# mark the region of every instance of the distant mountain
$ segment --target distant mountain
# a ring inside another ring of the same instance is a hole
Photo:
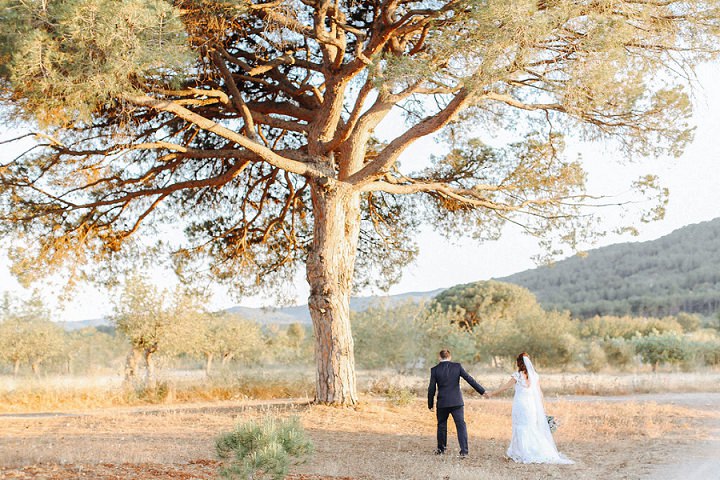
[[[276,308],[256,308],[237,306],[225,310],[231,313],[235,313],[243,317],[257,322],[263,324],[287,324],[299,322],[299,323],[310,324],[311,320],[307,304],[304,305]],[[355,297],[350,300],[350,309],[353,311],[363,311],[373,305],[384,303],[391,306],[410,301],[418,302],[430,299],[440,293],[444,289],[438,289],[433,291],[423,292],[410,292],[396,295],[382,296]]]
[[[720,218],[710,221],[686,226],[654,241],[621,243],[588,251],[585,257],[578,256],[559,261],[552,265],[525,271],[497,279],[525,287],[534,293],[545,308],[569,309],[575,316],[584,318],[603,314],[661,316],[683,312],[696,313],[709,316],[720,310]]]
[[[237,306],[226,309],[226,311],[261,324],[283,324],[300,323],[307,324],[311,323],[308,307],[305,303],[304,305],[276,308],[257,308]],[[352,311],[363,311],[373,305],[383,303],[392,306],[409,301],[418,302],[431,299],[444,289],[438,289],[433,291],[423,292],[412,292],[388,296],[372,296],[351,298],[350,307]],[[109,319],[101,318],[89,320],[68,322],[62,324],[66,330],[70,331],[88,327],[111,326]]]
[[[111,324],[110,320],[106,318],[97,318],[95,319],[76,321],[62,322],[61,324],[66,331],[70,331],[79,330],[83,328],[92,327],[110,326]]]

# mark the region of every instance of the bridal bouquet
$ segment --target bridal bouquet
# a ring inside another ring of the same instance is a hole
[[[549,416],[546,416],[549,428],[552,433],[554,433],[557,429],[559,425],[559,422],[554,418],[556,417],[552,416],[548,415]]]

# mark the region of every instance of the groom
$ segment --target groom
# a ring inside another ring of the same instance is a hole
[[[431,376],[428,391],[428,409],[433,410],[434,399],[437,385],[438,396],[437,401],[437,448],[435,453],[439,455],[445,452],[447,445],[447,423],[449,415],[453,417],[456,427],[460,449],[460,457],[465,458],[468,454],[468,440],[466,424],[464,418],[464,404],[459,382],[460,376],[482,396],[486,390],[472,378],[463,368],[460,363],[452,362],[450,351],[445,349],[439,352],[439,363],[431,369]]]

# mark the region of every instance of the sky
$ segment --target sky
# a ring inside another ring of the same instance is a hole
[[[568,141],[568,155],[582,154],[583,165],[588,173],[588,187],[590,192],[614,194],[627,188],[631,182],[644,174],[654,173],[671,192],[664,220],[638,226],[639,236],[609,235],[587,249],[620,242],[653,240],[683,226],[713,219],[720,215],[720,91],[713,88],[720,77],[720,62],[698,68],[698,85],[694,92],[694,123],[697,128],[693,142],[679,159],[669,158],[643,159],[628,163],[619,161],[609,145]],[[475,281],[501,277],[537,266],[532,257],[541,252],[536,240],[521,233],[517,227],[508,226],[500,240],[481,243],[468,238],[452,243],[429,228],[424,228],[417,237],[420,252],[415,262],[406,268],[401,281],[390,289],[389,294],[432,290]],[[56,297],[57,292],[46,285],[36,285],[51,309],[53,320],[72,321],[102,317],[111,314],[112,302],[108,294],[89,285],[80,286],[70,301],[60,305]],[[30,292],[21,288],[9,272],[5,252],[0,245],[0,296],[5,292],[26,298]],[[431,138],[413,144],[403,155],[406,160],[427,159],[429,153],[442,151]],[[217,289],[210,306],[214,309],[226,308],[237,304],[224,290]],[[306,303],[308,290],[302,273],[295,281],[297,304]],[[239,304],[252,307],[272,306],[272,299],[255,297],[243,299]],[[609,227],[614,224],[617,210],[597,211]],[[149,272],[159,285],[167,284],[166,272]],[[0,159],[7,159],[11,151],[2,151]],[[367,291],[362,294],[377,294],[381,292]]]

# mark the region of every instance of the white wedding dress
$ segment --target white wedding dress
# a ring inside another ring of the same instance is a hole
[[[515,392],[512,407],[512,437],[506,455],[516,462],[525,463],[573,464],[573,462],[558,452],[548,424],[543,405],[541,392],[539,386],[539,378],[529,358],[525,356],[524,359],[529,378],[527,379],[519,372],[512,374],[515,381]]]

